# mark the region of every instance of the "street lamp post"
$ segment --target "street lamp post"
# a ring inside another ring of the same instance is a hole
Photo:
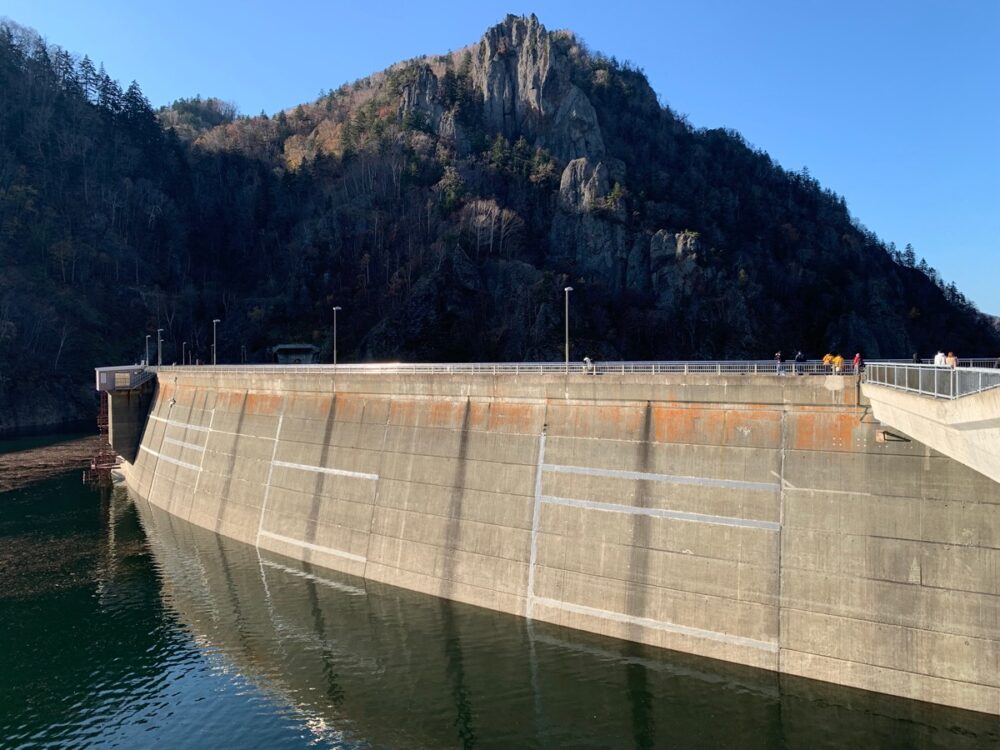
[[[145,347],[146,353],[145,364],[148,366],[150,362],[149,347],[149,341],[152,336],[147,334],[145,337]]]
[[[213,366],[217,364],[217,341],[216,328],[217,324],[222,321],[219,319],[213,319],[213,334],[212,357],[212,362]]]
[[[569,293],[574,289],[568,286],[564,288],[565,302],[565,312],[564,316],[565,322],[565,359],[566,371],[568,372],[570,350],[569,339]]]
[[[162,365],[162,331],[165,329],[159,328],[157,331],[157,341],[158,363],[158,367]]]
[[[186,365],[186,346],[187,342],[185,340],[182,344],[182,366]]]
[[[334,316],[333,335],[333,363],[335,367],[337,364],[337,312],[343,308],[339,306],[336,306],[332,308]]]

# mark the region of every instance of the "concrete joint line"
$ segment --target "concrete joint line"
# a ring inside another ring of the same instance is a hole
[[[649,618],[637,617],[616,612],[540,597],[535,600],[542,605],[575,613],[612,621],[680,634],[692,637],[752,648],[772,653],[778,653],[778,646],[775,642],[764,641],[666,622]]]
[[[781,489],[780,483],[747,482],[749,481],[719,479],[618,470],[566,465],[545,464],[542,469],[547,472],[572,474],[645,481],[653,481],[684,485],[691,485],[731,489],[744,489],[777,492]]]
[[[196,471],[200,470],[198,466],[185,462],[165,456],[141,444],[140,449],[145,451],[160,460],[169,463]]]
[[[540,524],[542,475],[545,464],[544,460],[546,437],[544,428],[539,438],[539,448],[534,489],[534,498],[530,544],[530,549],[527,590],[526,615],[530,620],[533,614],[536,560],[537,562],[537,547],[538,529]]]
[[[366,563],[366,557],[333,548],[307,542],[271,532],[265,531],[261,531],[258,535],[297,546],[307,549],[324,553],[363,563]]]
[[[618,504],[550,496],[541,496],[541,503],[608,512],[655,517],[673,520],[758,529],[770,531],[780,531],[781,523],[750,519],[704,514],[655,508],[648,508]]]
[[[259,548],[259,540],[263,530],[263,524],[266,511],[275,459],[274,460],[279,442],[283,419],[283,412],[279,417],[269,469],[263,496],[257,536],[254,544]]]
[[[313,465],[300,464],[282,461],[277,461],[272,459],[272,465],[306,471],[375,481],[379,479],[378,474],[365,473],[333,468],[322,467]]]
[[[785,478],[788,408],[781,411],[780,428],[780,451],[779,480],[781,487],[779,494],[779,520],[783,525],[785,512],[786,486],[794,490]],[[782,661],[780,649],[780,645],[783,641],[782,622],[782,609],[784,605],[783,594],[783,547],[784,541],[783,534],[779,531],[777,540],[778,554],[777,582],[778,596],[777,641],[779,645],[778,671],[782,671]]]
[[[171,438],[164,437],[163,442],[171,444],[201,452],[205,452],[205,447]]]

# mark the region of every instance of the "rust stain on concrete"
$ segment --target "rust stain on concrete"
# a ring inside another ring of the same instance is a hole
[[[282,397],[276,394],[249,392],[246,402],[246,412],[253,415],[272,416],[276,416],[281,407]],[[326,402],[327,408],[331,399],[325,396],[322,400]]]
[[[815,451],[854,451],[854,434],[859,425],[857,415],[853,413],[809,411],[791,413],[789,422],[791,441],[791,446],[794,450]]]

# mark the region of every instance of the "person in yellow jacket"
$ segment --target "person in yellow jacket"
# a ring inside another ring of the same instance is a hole
[[[844,358],[838,353],[833,357],[832,362],[835,374],[841,374],[843,368],[844,362]]]
[[[822,362],[827,372],[831,371],[833,360],[834,359],[832,354],[827,352],[822,359]]]

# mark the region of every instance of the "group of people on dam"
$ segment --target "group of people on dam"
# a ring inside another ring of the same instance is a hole
[[[845,359],[839,352],[835,354],[828,351],[821,360],[826,372],[832,374],[845,374]],[[805,364],[808,358],[801,350],[797,350],[794,359],[794,372],[799,375],[805,374]],[[860,373],[864,368],[864,359],[860,352],[856,352],[849,366],[851,369],[846,372],[855,374]],[[782,351],[778,350],[773,356],[776,363],[776,370],[778,374],[784,374],[786,358]]]

